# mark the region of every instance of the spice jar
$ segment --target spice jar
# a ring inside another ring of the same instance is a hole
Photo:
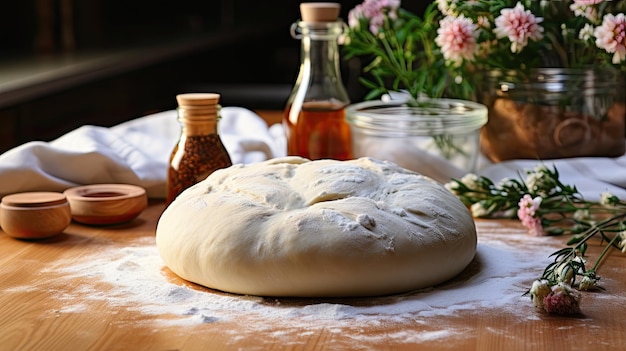
[[[338,17],[340,8],[339,3],[302,3],[300,7],[302,19],[291,26],[291,33],[294,38],[301,39],[301,61],[300,70],[294,87],[288,99],[283,121],[286,133],[288,155],[301,156],[310,159],[321,159],[326,158],[345,160],[352,158],[350,135],[350,129],[345,120],[345,108],[350,102],[341,78],[338,39],[343,32],[344,24]]]
[[[181,192],[205,178],[216,170],[228,167],[232,165],[230,157],[217,131],[220,107],[218,103],[220,95],[213,93],[189,93],[177,95],[178,109],[178,119],[181,124],[181,134],[178,142],[172,152],[170,159],[167,182],[167,203],[173,201]]]

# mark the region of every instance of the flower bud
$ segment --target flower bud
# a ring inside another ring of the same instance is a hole
[[[531,299],[533,303],[536,307],[541,308],[544,306],[543,300],[551,291],[551,290],[548,284],[548,281],[544,279],[545,280],[535,280],[532,285],[530,291]]]
[[[553,286],[550,292],[543,300],[544,308],[549,314],[568,315],[580,314],[580,307],[579,305],[580,295],[567,284],[560,283]]]

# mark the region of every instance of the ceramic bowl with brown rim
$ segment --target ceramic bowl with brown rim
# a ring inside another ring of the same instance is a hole
[[[68,200],[71,208],[72,218],[75,222],[94,225],[101,225],[118,224],[128,222],[136,218],[141,212],[147,208],[148,202],[146,192],[142,187],[128,184],[95,184],[75,187],[66,190],[64,193]]]

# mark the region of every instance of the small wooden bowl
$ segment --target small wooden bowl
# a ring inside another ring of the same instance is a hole
[[[70,204],[73,221],[85,224],[103,225],[124,223],[132,220],[138,216],[147,207],[148,203],[147,197],[145,189],[137,186],[126,184],[97,184],[76,187],[67,189],[64,193]]]
[[[0,227],[10,236],[21,239],[39,239],[51,237],[61,233],[67,228],[71,221],[71,213],[69,204],[66,198],[63,194],[54,192],[28,192],[9,195],[3,197],[0,206]]]

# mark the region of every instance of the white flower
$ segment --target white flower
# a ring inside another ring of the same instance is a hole
[[[505,177],[506,178],[502,178],[498,184],[498,188],[499,186],[501,188],[514,186],[514,182],[511,178]]]
[[[479,180],[480,180],[479,176],[476,176],[478,175],[471,173],[467,174],[461,178],[461,182],[469,188],[472,189],[477,189],[481,188]]]
[[[541,188],[542,182],[543,174],[535,172],[530,172],[527,176],[525,180],[526,186],[527,184],[528,189],[534,192]]]
[[[447,190],[456,195],[459,195],[458,189],[459,191],[459,185],[455,182],[449,182],[445,184],[444,185],[444,186]]]
[[[610,207],[619,203],[619,199],[614,195],[607,191],[606,191],[601,194],[600,199],[600,203],[601,205],[606,207]]]
[[[478,16],[476,25],[477,23],[478,28],[486,29],[490,29],[491,28],[491,24],[489,18],[485,16]]]
[[[562,282],[569,284],[574,281],[574,273],[579,274],[583,274],[584,272],[583,268],[577,264],[584,265],[586,260],[578,256],[569,261],[564,263],[555,270],[555,277],[557,281]]]
[[[589,219],[590,219],[590,211],[587,209],[578,209],[580,210],[576,210],[573,215],[573,218],[579,221],[585,221]]]
[[[596,279],[590,278],[591,277],[585,275],[581,280],[578,286],[579,290],[589,290],[594,289],[597,285],[597,277]]]
[[[621,240],[618,244],[618,245],[621,249],[622,253],[626,253],[626,231],[622,231],[617,235],[619,235]]]
[[[531,299],[534,305],[539,308],[543,308],[544,304],[543,301],[546,296],[552,291],[549,285],[547,280],[543,279],[544,280],[535,280],[532,285],[530,291]]]
[[[579,39],[586,41],[592,38],[594,30],[594,27],[590,24],[588,23],[584,25],[584,27],[580,30],[579,35]]]
[[[490,210],[484,206],[483,202],[477,202],[473,204],[472,204],[470,208],[473,217],[478,218],[489,216]]]
[[[456,15],[457,1],[459,0],[436,0],[438,9],[439,9],[441,13],[447,16],[451,16]]]
[[[562,34],[564,37],[567,36],[569,30],[564,22],[563,24],[562,22],[561,26],[561,30]]]
[[[548,168],[541,164],[542,165],[537,165],[533,171],[528,171],[527,176],[525,180],[526,185],[530,191],[536,193],[541,196],[546,197],[550,194],[549,193],[553,188],[555,184]]]

